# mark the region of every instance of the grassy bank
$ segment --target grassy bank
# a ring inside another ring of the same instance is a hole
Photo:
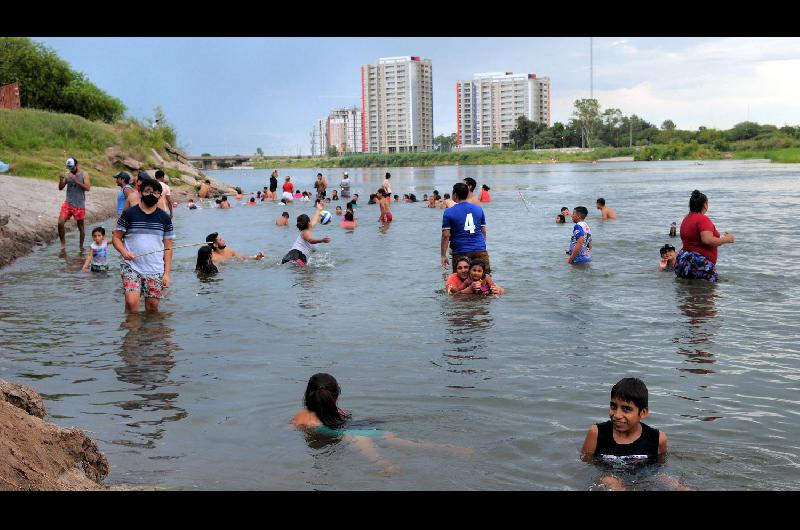
[[[784,149],[780,149],[761,151],[746,151],[734,153],[734,159],[768,159],[774,162],[781,163],[800,163],[800,148],[788,148]]]
[[[92,178],[93,185],[114,186],[112,175],[126,168],[118,163],[114,163],[105,151],[111,147],[117,147],[123,156],[145,163],[149,168],[156,167],[156,162],[150,150],[154,149],[163,157],[168,157],[165,147],[164,131],[149,129],[132,120],[124,123],[112,124],[90,121],[75,115],[50,112],[32,109],[10,110],[0,109],[0,160],[11,164],[10,174],[33,177],[57,181],[59,174],[65,172],[64,163],[66,156],[75,156]],[[169,176],[178,176],[180,172],[171,168],[163,168]]]

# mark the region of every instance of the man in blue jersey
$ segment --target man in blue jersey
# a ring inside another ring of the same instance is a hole
[[[144,293],[146,311],[158,311],[160,299],[163,295],[163,289],[170,287],[170,273],[172,257],[172,241],[175,237],[172,222],[168,213],[157,206],[163,190],[159,182],[151,179],[143,179],[140,184],[139,192],[141,196],[140,202],[132,207],[125,209],[119,217],[113,235],[113,245],[123,258],[120,266],[122,282],[125,295],[125,308],[129,313],[138,311],[140,296]]]
[[[452,198],[456,204],[446,209],[443,215],[441,245],[441,266],[447,268],[448,260],[446,253],[448,245],[450,245],[453,259],[453,272],[456,272],[456,258],[466,256],[472,259],[480,259],[484,262],[486,274],[491,274],[489,258],[486,248],[486,229],[485,216],[482,208],[478,205],[467,202],[469,190],[465,183],[458,183],[453,186]]]
[[[566,261],[571,264],[583,264],[591,262],[591,256],[592,240],[591,231],[585,219],[588,214],[588,209],[582,206],[574,207],[572,214],[572,218],[575,223],[571,237],[569,250],[567,251],[568,257]]]

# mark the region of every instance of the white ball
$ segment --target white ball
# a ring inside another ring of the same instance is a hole
[[[320,214],[320,222],[325,225],[330,223],[332,219],[330,212],[321,209]]]

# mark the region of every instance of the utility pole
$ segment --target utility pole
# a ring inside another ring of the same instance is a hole
[[[590,99],[594,99],[593,96],[593,39],[594,38],[590,37]]]
[[[629,143],[629,147],[632,147],[632,121],[629,117],[629,132],[630,138]]]

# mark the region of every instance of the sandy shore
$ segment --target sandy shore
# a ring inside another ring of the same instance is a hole
[[[6,266],[19,257],[29,254],[35,247],[47,244],[58,239],[57,222],[61,206],[66,197],[66,189],[58,191],[58,183],[39,179],[0,175],[0,267]],[[116,202],[119,188],[106,188],[93,186],[86,194],[86,234],[85,247],[91,244],[91,229],[95,224],[116,217]],[[173,188],[173,200],[181,202],[194,195],[194,189],[187,188]],[[77,230],[77,226],[73,218],[66,223],[67,232]]]

